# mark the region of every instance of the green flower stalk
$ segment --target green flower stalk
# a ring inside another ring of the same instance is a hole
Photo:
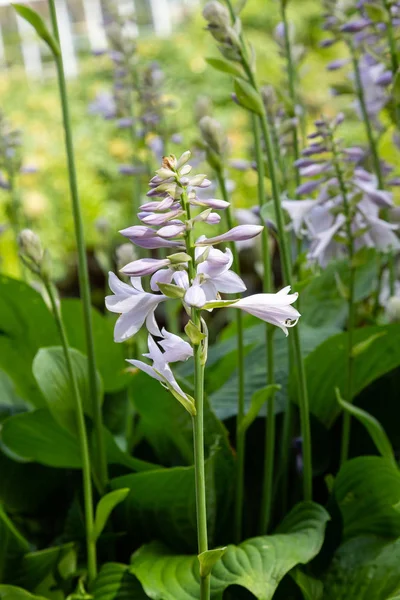
[[[73,367],[68,339],[62,317],[56,292],[50,276],[49,257],[47,251],[43,250],[40,240],[36,234],[29,230],[23,230],[20,234],[18,239],[21,259],[27,268],[40,278],[48,295],[53,315],[58,331],[70,382],[72,395],[75,403],[76,424],[82,463],[83,494],[84,502],[88,575],[89,584],[93,582],[97,574],[97,566],[96,543],[94,535],[93,493],[91,475],[91,467],[88,438],[85,421],[82,398],[81,398],[77,380]]]
[[[64,127],[70,189],[78,254],[78,267],[80,291],[82,300],[89,372],[90,390],[93,414],[96,445],[96,467],[101,487],[103,491],[108,480],[105,444],[103,436],[102,414],[96,375],[96,364],[91,309],[91,297],[83,223],[78,188],[72,137],[68,100],[62,55],[61,51],[54,55],[56,64]],[[49,0],[49,6],[53,32],[57,44],[59,44],[59,36],[55,0]]]
[[[238,103],[258,116],[264,141],[271,183],[281,257],[282,270],[285,283],[290,287],[292,280],[292,264],[281,200],[281,193],[271,134],[262,100],[261,92],[256,79],[253,62],[250,62],[246,43],[241,33],[241,25],[240,20],[235,14],[229,2],[230,11],[217,1],[211,1],[204,7],[203,15],[208,22],[208,29],[213,36],[220,44],[219,48],[225,58],[231,62],[238,75],[235,79],[235,98]],[[303,475],[303,498],[309,501],[312,497],[312,473],[310,420],[307,383],[299,332],[297,328],[292,337],[294,359],[298,382],[299,401],[304,468]]]
[[[224,251],[216,249],[215,245],[252,239],[261,233],[263,227],[258,225],[237,226],[215,237],[207,238],[203,235],[195,239],[194,234],[196,224],[204,222],[215,225],[221,221],[217,212],[229,208],[227,200],[207,199],[197,193],[198,188],[207,188],[211,183],[204,174],[189,176],[192,168],[188,163],[190,152],[185,152],[179,159],[174,156],[164,157],[162,166],[151,180],[148,195],[151,199],[140,207],[139,217],[143,224],[129,227],[120,232],[136,245],[146,249],[170,248],[173,253],[161,259],[145,258],[134,261],[120,270],[123,274],[131,277],[131,285],[125,284],[110,272],[109,285],[114,295],[106,296],[106,305],[109,310],[120,315],[114,330],[115,341],[122,342],[137,334],[145,323],[147,329],[149,352],[143,355],[152,361],[152,365],[138,360],[128,360],[132,365],[161,382],[190,414],[193,422],[194,467],[196,486],[196,499],[201,600],[209,600],[212,562],[220,559],[221,551],[208,551],[204,434],[204,370],[207,358],[208,332],[202,312],[225,307],[242,310],[282,329],[287,336],[289,327],[294,327],[300,315],[291,305],[297,298],[297,294],[289,294],[290,288],[286,287],[276,294],[258,294],[244,298],[222,299],[221,293],[235,295],[247,289],[240,277],[230,269],[233,263],[233,254],[229,248]],[[156,307],[172,298],[180,299],[189,319],[185,329],[190,343],[158,326],[155,316]],[[187,360],[193,356],[195,364],[194,398],[179,387],[169,363]],[[141,279],[149,275],[151,293],[144,291]]]
[[[238,388],[236,430],[236,488],[234,527],[234,539],[237,544],[242,538],[243,519],[244,489],[245,454],[245,441],[246,433],[242,425],[245,412],[245,383],[244,360],[244,343],[243,316],[240,311],[236,313],[237,339],[237,354]],[[227,229],[232,229],[234,225],[232,206],[230,202],[224,176],[224,160],[227,152],[228,142],[225,132],[218,121],[209,116],[205,116],[200,119],[199,124],[206,152],[207,161],[214,170],[223,200],[228,204],[225,212]],[[239,254],[235,243],[231,241],[229,245],[233,258],[233,269],[240,276],[240,267]]]

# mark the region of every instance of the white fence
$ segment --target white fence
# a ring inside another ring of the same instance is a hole
[[[79,52],[84,49],[92,51],[104,50],[108,45],[103,24],[103,11],[102,0],[56,0],[57,12],[59,19],[60,39],[67,77],[75,77],[79,71]],[[23,64],[27,75],[34,78],[43,77],[47,72],[48,56],[46,46],[39,41],[31,26],[14,12],[10,0],[0,0],[0,67],[5,69],[14,64]],[[161,37],[168,37],[177,23],[198,4],[199,0],[112,0],[120,14],[136,15],[137,21],[136,32],[138,36],[150,32]],[[27,4],[39,12],[44,19],[48,20],[48,9],[47,0],[30,0]]]

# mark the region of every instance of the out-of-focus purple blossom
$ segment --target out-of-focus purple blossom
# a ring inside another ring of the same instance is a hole
[[[20,173],[23,174],[36,174],[38,171],[38,167],[37,167],[33,165],[22,165],[20,169]]]
[[[299,186],[296,190],[296,194],[300,196],[300,195],[304,195],[309,194],[315,191],[324,182],[324,178],[320,178],[316,180],[311,180],[304,183]]]
[[[359,19],[351,21],[350,21],[344,24],[340,27],[340,31],[343,33],[357,33],[364,30],[367,27],[371,24],[371,21],[366,19]]]
[[[349,59],[335,59],[327,64],[327,67],[326,67],[328,71],[334,71],[340,69],[346,65],[350,63]]]
[[[388,71],[385,71],[380,75],[376,78],[376,84],[385,87],[391,84],[393,80],[393,76],[392,71],[386,70]]]
[[[116,106],[115,101],[113,97],[110,93],[105,91],[102,91],[97,94],[95,98],[89,105],[89,113],[92,114],[99,115],[106,119],[112,119],[116,117]]]
[[[140,165],[131,165],[125,164],[127,165],[120,165],[118,169],[119,173],[123,175],[138,175],[142,174],[146,172],[146,168],[144,166]]]
[[[117,127],[120,129],[128,129],[132,127],[133,123],[133,119],[129,117],[126,117],[118,119],[117,123]]]

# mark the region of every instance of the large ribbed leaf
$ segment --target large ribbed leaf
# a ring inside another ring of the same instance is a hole
[[[148,596],[144,592],[141,585],[136,577],[130,573],[129,566],[118,563],[107,563],[102,566],[98,575],[94,583],[93,590],[94,600],[147,600]]]
[[[224,590],[232,585],[238,585],[247,589],[259,600],[270,600],[283,576],[296,565],[309,562],[319,551],[323,542],[325,526],[329,516],[321,506],[311,503],[303,503],[294,508],[281,525],[277,534],[249,539],[238,546],[230,545],[222,557],[213,568],[211,579],[211,599],[221,600]],[[141,582],[146,593],[154,600],[199,600],[199,566],[197,556],[175,555],[164,545],[156,542],[143,547],[132,556],[132,571]]]

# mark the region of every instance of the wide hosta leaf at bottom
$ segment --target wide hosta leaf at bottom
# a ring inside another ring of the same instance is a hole
[[[0,600],[45,600],[47,599],[41,596],[34,595],[20,588],[14,586],[8,585],[0,585]]]
[[[400,471],[390,460],[376,456],[365,456],[353,459],[345,463],[338,473],[334,483],[333,494],[342,515],[343,539],[369,534],[393,538],[400,537],[400,512],[394,507],[400,501]]]
[[[294,508],[279,528],[279,533],[268,536],[261,536],[247,540],[238,546],[230,545],[225,553],[213,568],[211,579],[211,599],[221,600],[224,590],[233,584],[246,588],[259,600],[270,600],[283,576],[298,564],[306,564],[319,552],[323,542],[325,526],[329,518],[327,512],[319,505],[312,503],[302,503]],[[175,555],[163,544],[155,542],[141,548],[132,557],[132,571],[140,581],[147,595],[154,600],[199,600],[199,566],[197,556]]]
[[[349,540],[339,548],[334,557],[332,563],[323,580],[324,586],[323,600],[393,600],[400,592],[400,539],[393,542],[374,536],[361,536]]]
[[[118,563],[105,563],[102,567],[94,583],[93,592],[94,600],[147,600],[148,596],[144,592],[141,585],[138,580],[129,570],[129,566]]]

